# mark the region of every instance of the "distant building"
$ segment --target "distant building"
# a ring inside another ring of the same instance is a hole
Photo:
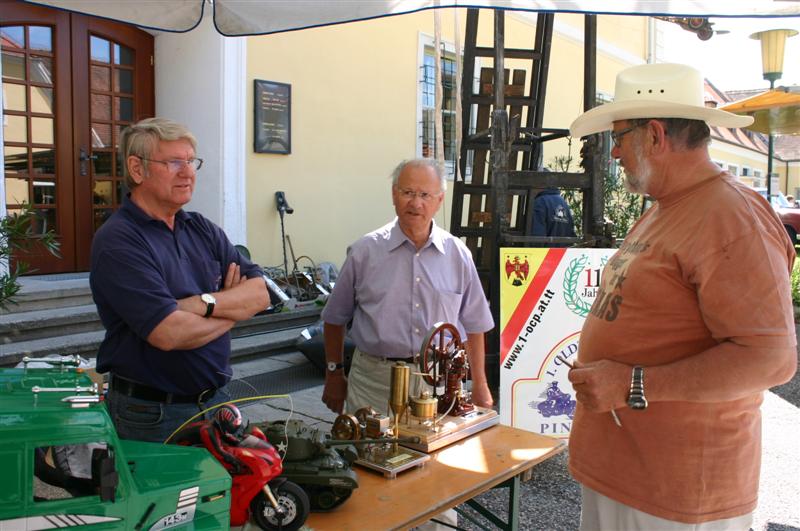
[[[742,182],[754,187],[767,187],[768,147],[768,139],[767,135],[743,129],[731,129],[712,127],[712,143],[710,151],[713,159],[720,167],[739,177]],[[784,135],[776,135],[774,139],[773,158],[773,173],[778,177],[777,189],[788,195],[798,196],[800,192],[800,136]],[[720,107],[732,102],[744,99],[760,93],[764,89],[756,89],[729,91],[722,91],[716,88],[711,81],[706,80],[706,105]]]

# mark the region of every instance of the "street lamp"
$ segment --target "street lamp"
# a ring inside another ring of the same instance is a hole
[[[770,91],[774,88],[775,81],[781,78],[783,67],[785,44],[787,38],[797,35],[798,31],[790,29],[775,29],[753,33],[749,38],[761,41],[762,69],[764,79],[770,81]],[[774,136],[770,128],[768,140],[767,196],[771,199],[772,193],[772,179],[774,140]]]

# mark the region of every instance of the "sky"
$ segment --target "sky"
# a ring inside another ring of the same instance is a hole
[[[664,33],[663,60],[688,64],[697,68],[720,90],[753,89],[769,89],[769,82],[763,79],[760,42],[749,38],[752,33],[772,29],[792,29],[800,31],[800,17],[783,18],[755,19],[712,18],[713,29],[731,31],[727,34],[715,34],[707,41],[702,41],[694,34],[680,28],[677,24],[663,23]],[[800,85],[800,34],[787,39],[784,60],[783,77],[776,82],[776,86],[787,85]]]

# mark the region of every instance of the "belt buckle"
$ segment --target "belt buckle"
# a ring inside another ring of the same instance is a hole
[[[199,405],[204,403],[206,398],[206,395],[209,395],[209,399],[215,393],[216,389],[211,388],[203,390],[198,396],[197,399],[197,404]]]

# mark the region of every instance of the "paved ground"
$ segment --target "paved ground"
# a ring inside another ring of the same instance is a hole
[[[753,531],[800,531],[800,373],[792,381],[766,393],[763,408],[763,456],[759,506],[755,514]],[[580,510],[580,491],[577,483],[572,480],[566,468],[567,455],[564,453],[536,467],[533,479],[524,483],[521,497],[520,530],[577,530]],[[285,399],[276,399],[267,404],[260,404],[244,407],[245,416],[256,419],[284,419],[290,410],[308,423],[324,426],[335,418],[320,402],[322,387],[318,386],[292,395],[292,405]],[[507,503],[507,489],[499,489],[480,496],[480,501],[502,515]],[[480,529],[461,517],[459,525],[468,529]]]

